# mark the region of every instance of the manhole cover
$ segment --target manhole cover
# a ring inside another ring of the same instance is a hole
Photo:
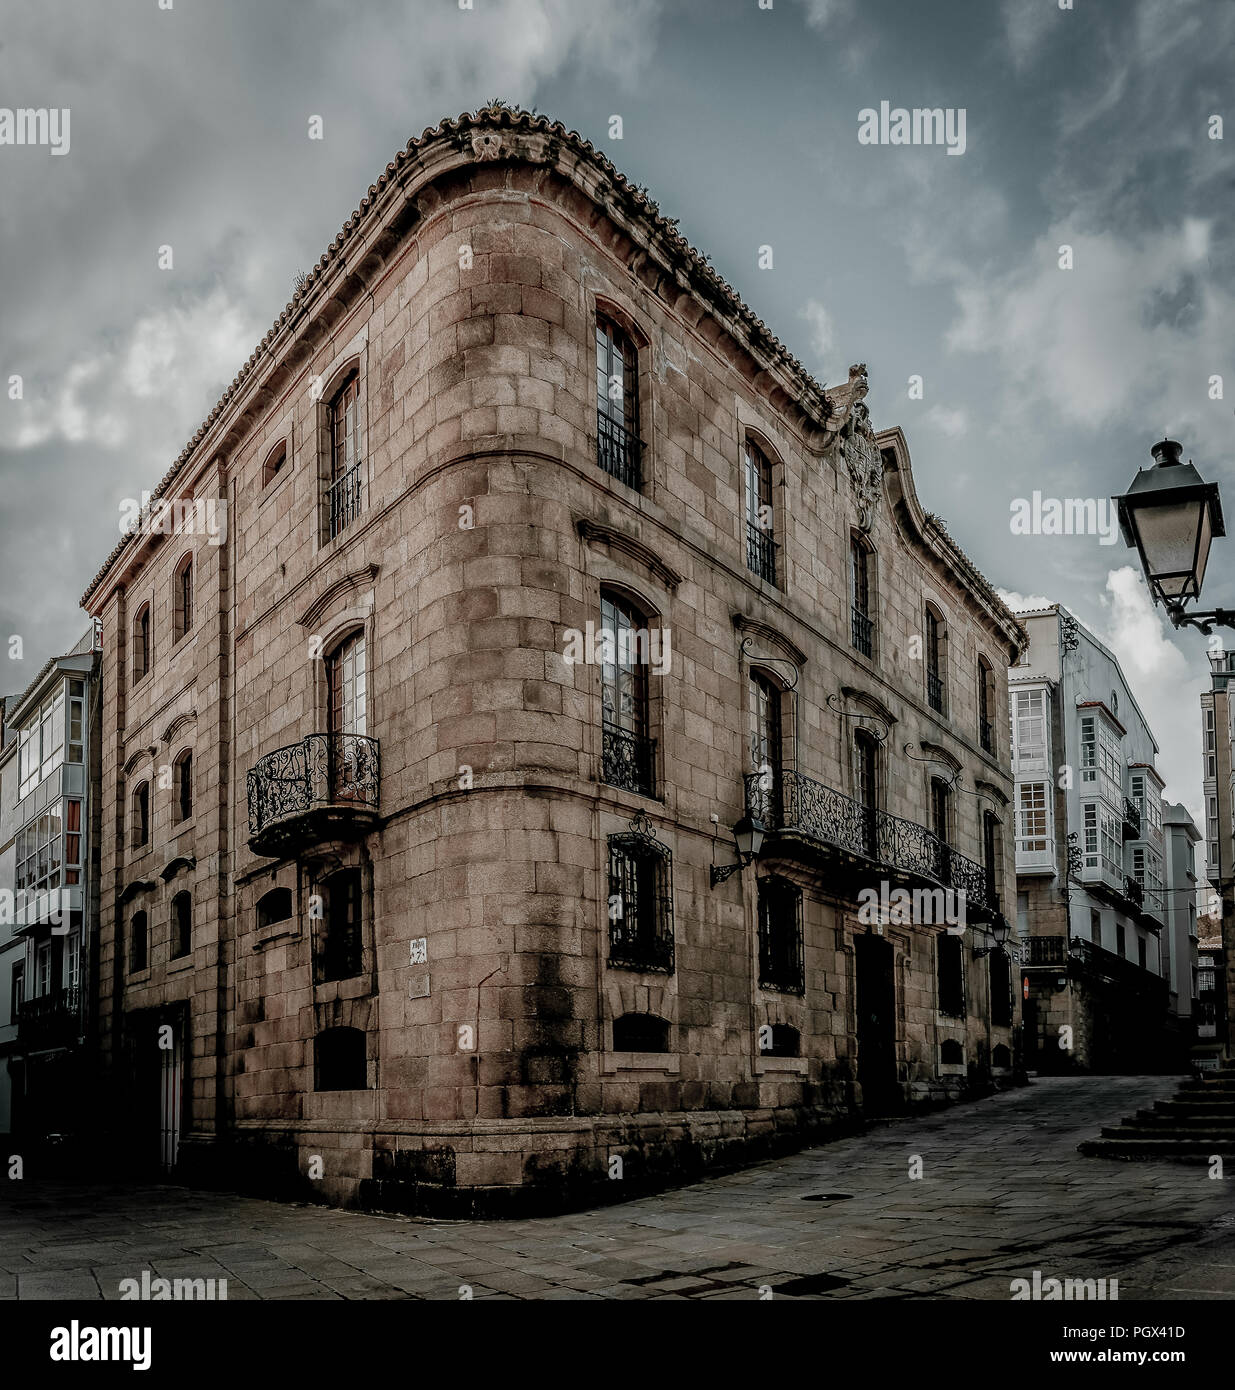
[[[823,1193],[825,1194],[811,1194],[803,1197],[802,1200],[812,1201],[829,1202],[852,1199],[853,1194]]]

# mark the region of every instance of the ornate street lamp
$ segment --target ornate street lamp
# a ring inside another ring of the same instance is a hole
[[[997,915],[988,927],[994,942],[990,945],[975,949],[973,955],[976,960],[982,958],[996,950],[1006,953],[1006,945],[1011,930],[1009,922],[1001,915]]]
[[[754,860],[762,847],[765,831],[763,824],[748,814],[742,817],[733,827],[733,835],[738,858],[736,863],[723,866],[712,865],[710,871],[710,880],[713,887],[722,882]]]
[[[1218,485],[1204,482],[1191,462],[1181,462],[1182,445],[1166,438],[1153,446],[1154,467],[1139,470],[1125,495],[1115,498],[1124,542],[1137,551],[1154,602],[1162,604],[1175,627],[1191,625],[1208,634],[1214,625],[1235,627],[1235,612],[1223,609],[1187,614],[1186,603],[1199,599],[1212,540],[1225,534]]]

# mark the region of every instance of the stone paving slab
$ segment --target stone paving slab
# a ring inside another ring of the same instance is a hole
[[[26,1179],[0,1188],[0,1299],[119,1298],[119,1282],[149,1269],[156,1277],[227,1278],[229,1300],[456,1299],[465,1284],[476,1300],[758,1299],[760,1285],[772,1285],[777,1299],[1008,1299],[1011,1279],[1029,1277],[1119,1278],[1121,1299],[1235,1298],[1235,1178],[1209,1180],[1206,1165],[1177,1165],[1164,1160],[1123,1163],[1079,1156],[1075,1145],[1133,1110],[1173,1094],[1172,1078],[1044,1078],[1025,1088],[932,1115],[884,1124],[864,1134],[656,1196],[561,1217],[488,1223],[373,1215],[164,1186],[94,1188]],[[921,1157],[923,1177],[909,1179],[910,1156]],[[806,1201],[821,1193],[846,1194],[846,1200]]]

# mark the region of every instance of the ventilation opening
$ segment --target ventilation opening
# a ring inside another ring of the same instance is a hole
[[[628,1013],[615,1020],[613,1025],[614,1051],[626,1052],[664,1053],[668,1051],[668,1037],[669,1025],[665,1020],[650,1014]]]

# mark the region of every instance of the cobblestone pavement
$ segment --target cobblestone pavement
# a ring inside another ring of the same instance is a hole
[[[1206,1166],[1085,1159],[1075,1152],[1080,1139],[1174,1089],[1170,1078],[1041,1079],[1028,1087],[922,1118],[892,1122],[859,1136],[659,1195],[585,1213],[513,1222],[447,1222],[363,1214],[164,1186],[88,1188],[64,1183],[8,1182],[0,1192],[0,1299],[117,1298],[119,1280],[141,1276],[227,1279],[227,1299],[458,1299],[465,1284],[476,1298],[553,1299],[758,1298],[761,1285],[772,1285],[776,1297],[1009,1299],[1009,1280],[1022,1277],[1118,1278],[1120,1299],[1235,1298],[1235,1174],[1211,1180]],[[909,1179],[912,1156],[921,1157],[922,1178]]]

